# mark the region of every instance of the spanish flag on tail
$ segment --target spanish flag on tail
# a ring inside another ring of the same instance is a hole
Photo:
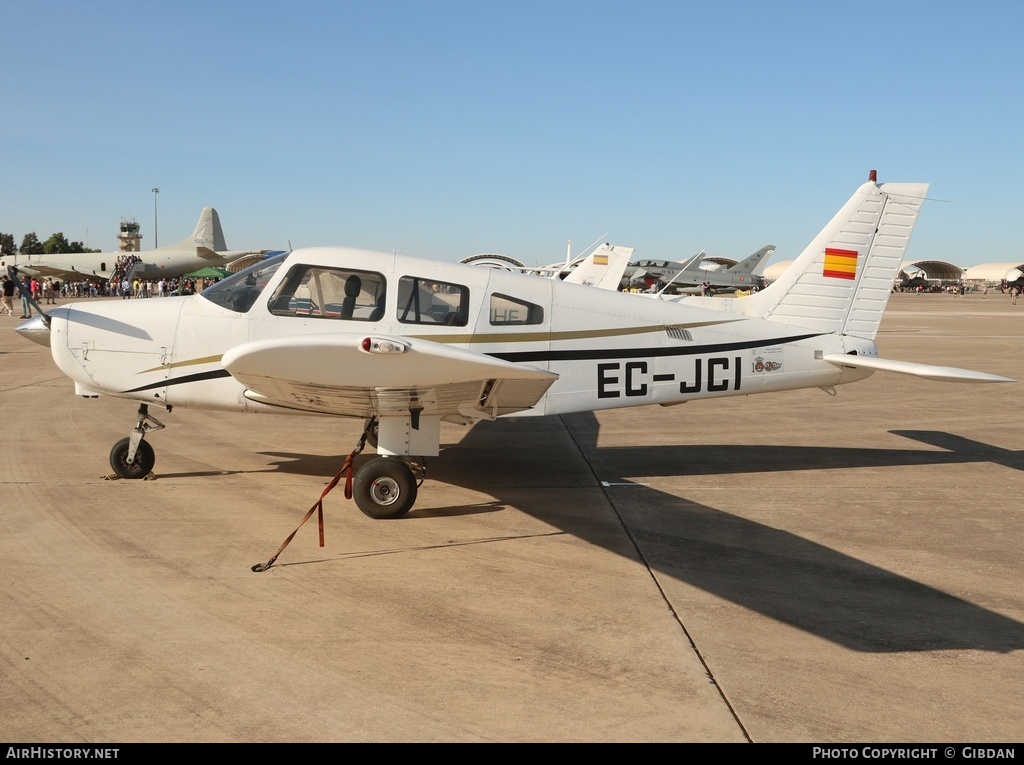
[[[823,271],[823,276],[851,280],[855,280],[858,252],[855,250],[850,250],[831,248],[826,248]]]

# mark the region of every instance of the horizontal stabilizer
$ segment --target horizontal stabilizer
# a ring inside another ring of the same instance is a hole
[[[987,373],[958,368],[932,365],[848,354],[825,354],[822,359],[834,365],[858,369],[880,370],[906,374],[937,381],[950,382],[983,383],[1016,382],[1012,379]]]

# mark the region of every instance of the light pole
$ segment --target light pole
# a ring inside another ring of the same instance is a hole
[[[160,189],[155,187],[151,189],[154,194],[154,249],[158,248],[158,226],[157,203],[158,196]]]

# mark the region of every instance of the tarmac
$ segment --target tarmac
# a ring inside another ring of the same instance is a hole
[[[168,428],[148,437],[157,452],[154,481],[107,480],[109,448],[135,426],[135,403],[111,398],[80,399],[43,349],[16,335],[17,319],[0,319],[2,663],[0,739],[21,743],[242,742],[1021,742],[1021,679],[1024,666],[1024,437],[1020,384],[982,385],[940,383],[880,372],[831,396],[816,390],[548,418],[529,418],[442,429],[442,456],[430,460],[416,507],[403,520],[373,521],[338,489],[325,496],[324,547],[319,546],[315,514],[267,572],[257,573],[315,503],[359,437],[360,422],[322,418],[153,410]],[[990,295],[893,295],[877,341],[885,357],[982,370],[1024,381],[1024,305]]]

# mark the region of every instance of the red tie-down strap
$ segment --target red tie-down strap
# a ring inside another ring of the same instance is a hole
[[[322,492],[319,498],[309,510],[295,529],[285,540],[274,555],[266,563],[252,565],[251,570],[255,572],[262,572],[268,570],[292,540],[300,529],[309,519],[316,510],[318,514],[319,528],[319,546],[324,547],[323,501],[327,494],[331,492],[339,482],[344,474],[346,478],[344,491],[346,499],[351,499],[352,495],[353,469],[353,462],[356,455],[360,452],[362,448],[356,448],[346,459],[341,469]]]

